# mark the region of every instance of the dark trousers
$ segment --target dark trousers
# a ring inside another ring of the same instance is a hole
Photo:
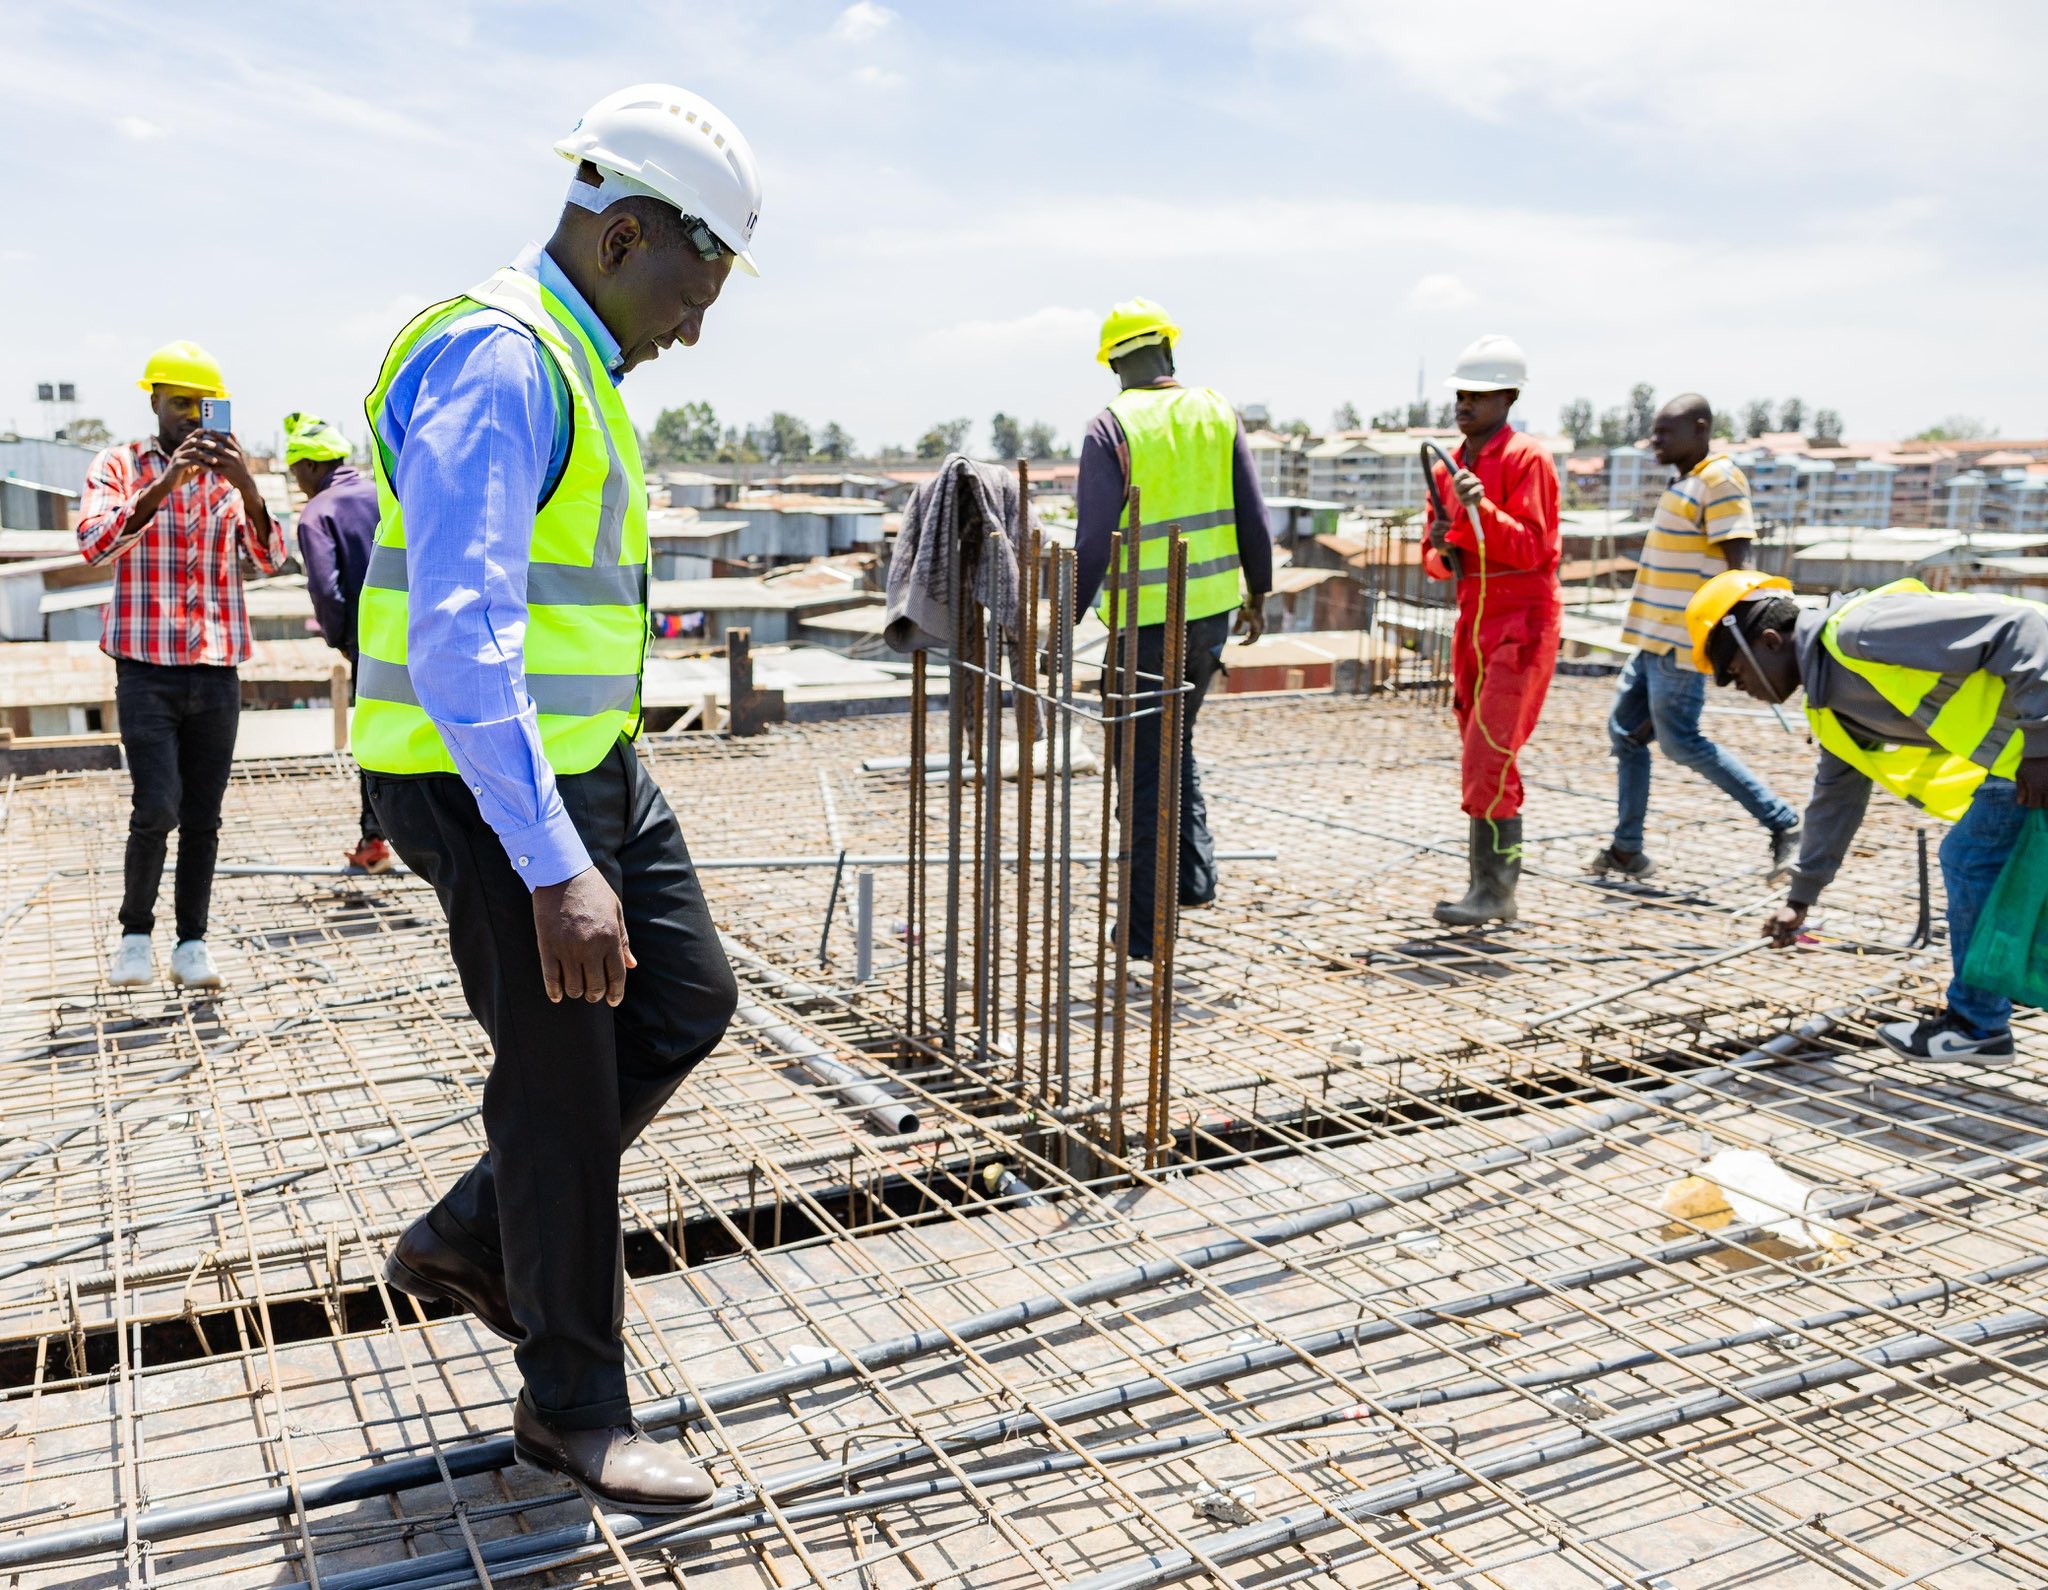
[[[1217,882],[1213,847],[1193,751],[1194,725],[1209,685],[1220,670],[1222,653],[1233,614],[1221,613],[1191,621],[1186,625],[1185,681],[1194,688],[1183,699],[1181,753],[1178,900],[1183,905],[1204,905],[1214,897]],[[1135,724],[1131,786],[1133,802],[1129,954],[1136,959],[1150,959],[1152,950],[1159,786],[1163,716],[1156,711]],[[1139,691],[1158,690],[1164,664],[1165,625],[1148,625],[1138,628]],[[1121,770],[1120,729],[1107,736],[1112,769]]]
[[[364,839],[384,837],[381,821],[376,814],[370,795],[370,775],[359,768],[360,804],[359,836]],[[350,670],[350,703],[352,708],[357,699],[356,679],[357,657],[351,652],[348,657]]]
[[[132,803],[119,922],[124,933],[150,934],[171,830],[180,835],[173,896],[178,940],[205,938],[222,805],[230,774],[240,708],[239,677],[233,666],[158,665],[117,657],[116,703],[120,734],[131,779]]]
[[[461,778],[370,774],[371,795],[393,848],[436,890],[448,919],[450,946],[469,1008],[492,1042],[495,1057],[482,1100],[488,1150],[426,1216],[435,1231],[472,1261],[504,1272],[512,1312],[525,1334],[515,1357],[536,1412],[559,1428],[592,1428],[625,1422],[630,1409],[622,1343],[623,1267],[618,1199],[620,1157],[724,1032],[737,1002],[737,989],[673,813],[630,745],[621,741],[593,771],[557,779],[564,806],[600,872],[620,895],[634,957],[621,1005],[546,999],[528,891]]]

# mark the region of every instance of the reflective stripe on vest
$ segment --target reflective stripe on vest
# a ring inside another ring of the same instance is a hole
[[[525,690],[534,703],[544,752],[556,773],[584,772],[597,764],[620,736],[637,733],[639,688],[647,633],[646,493],[636,437],[616,391],[573,316],[534,279],[506,269],[466,295],[423,312],[396,339],[368,402],[381,515],[359,609],[358,700],[352,742],[358,762],[376,772],[407,773],[456,770],[440,732],[422,710],[406,661],[410,602],[404,516],[392,485],[393,460],[378,427],[385,396],[408,356],[424,337],[481,307],[501,310],[531,329],[564,380],[573,431],[561,477],[536,510],[526,588],[528,612],[523,651]]]
[[[2014,717],[2002,712],[2004,681],[1983,670],[1959,676],[1859,659],[1844,652],[1837,633],[1843,617],[1863,602],[1887,595],[1912,594],[1936,602],[1945,596],[1908,577],[1853,598],[1829,615],[1821,631],[1821,643],[1835,662],[1869,682],[1887,702],[1926,733],[1935,745],[1867,747],[1858,743],[1831,709],[1807,705],[1807,716],[1822,747],[1907,801],[1947,821],[1961,818],[1985,776],[2012,777],[2023,753],[2023,736]]]
[[[1209,388],[1130,388],[1109,404],[1123,430],[1129,452],[1131,485],[1138,490],[1141,528],[1138,569],[1137,623],[1141,626],[1163,623],[1167,612],[1168,528],[1179,526],[1187,551],[1186,616],[1189,621],[1236,608],[1241,600],[1232,475],[1237,422],[1229,403]],[[1108,572],[1097,609],[1106,622],[1111,620],[1119,600],[1118,577],[1130,568],[1128,547],[1117,568]],[[1128,533],[1128,503],[1119,524]]]

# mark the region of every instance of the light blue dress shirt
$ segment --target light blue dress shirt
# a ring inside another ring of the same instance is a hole
[[[518,873],[530,889],[564,881],[591,865],[587,850],[566,813],[545,755],[524,674],[527,574],[536,509],[566,463],[573,423],[564,379],[531,330],[503,311],[479,308],[422,339],[394,377],[375,423],[393,459],[392,484],[405,513],[409,589],[408,667],[415,693]],[[544,250],[529,245],[512,267],[535,278],[569,310],[617,383],[621,353],[615,338]]]

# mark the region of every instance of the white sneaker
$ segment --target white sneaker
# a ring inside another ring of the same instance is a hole
[[[192,988],[219,988],[223,980],[204,940],[192,939],[179,942],[175,947],[170,965],[170,975],[173,982]]]
[[[113,987],[139,987],[151,984],[155,977],[151,937],[147,934],[123,933],[108,960],[107,982]]]

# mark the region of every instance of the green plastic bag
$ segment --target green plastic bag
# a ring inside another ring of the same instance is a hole
[[[2037,1007],[2048,1006],[2048,811],[2037,809],[2026,811],[2016,843],[1974,927],[1961,979],[1967,984],[2007,996],[2017,1003]]]

